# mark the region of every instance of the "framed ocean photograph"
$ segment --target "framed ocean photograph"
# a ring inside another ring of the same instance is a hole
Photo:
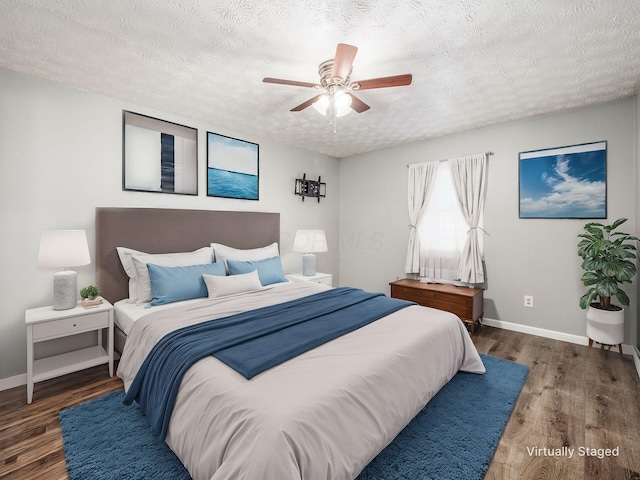
[[[123,190],[190,195],[198,195],[197,160],[197,129],[147,116],[123,110]]]
[[[207,132],[207,196],[254,200],[259,200],[259,145],[254,143],[225,136],[214,133]]]
[[[598,219],[605,219],[607,215],[607,197],[606,164],[607,141],[600,141],[591,143],[523,152],[519,153],[519,218]]]

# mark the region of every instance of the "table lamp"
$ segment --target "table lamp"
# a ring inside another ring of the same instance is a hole
[[[316,273],[316,252],[324,252],[328,251],[326,237],[324,230],[298,230],[295,235],[293,247],[293,252],[303,252],[303,275],[308,276],[314,276]]]
[[[53,289],[53,310],[67,310],[77,306],[77,273],[67,268],[81,266],[91,263],[85,230],[49,230],[42,232],[37,265],[42,268],[63,268],[63,270],[54,274]]]

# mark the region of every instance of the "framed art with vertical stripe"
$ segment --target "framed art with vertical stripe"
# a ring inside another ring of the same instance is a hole
[[[128,111],[123,111],[123,191],[139,191],[188,195],[198,195],[197,160],[197,129]]]

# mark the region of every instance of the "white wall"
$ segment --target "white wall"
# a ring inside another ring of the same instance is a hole
[[[577,304],[582,292],[580,259],[577,255],[577,236],[586,220],[570,220],[518,219],[518,153],[522,151],[607,140],[608,220],[627,217],[626,232],[636,232],[635,183],[634,119],[635,99],[622,100],[467,132],[364,154],[340,160],[340,283],[389,293],[388,282],[405,276],[403,271],[408,235],[407,190],[407,164],[448,158],[488,151],[495,153],[489,157],[488,188],[485,215],[485,228],[490,235],[484,238],[487,278],[485,297],[485,316],[492,319],[584,337],[586,333],[585,314]],[[626,316],[625,343],[635,344],[637,325],[637,293],[635,287],[627,289],[631,299],[631,306]],[[524,308],[523,295],[534,295],[534,308]]]
[[[0,281],[0,381],[26,372],[26,333],[24,322],[24,309],[50,304],[52,300],[52,271],[36,268],[36,261],[41,231],[47,229],[86,229],[92,256],[94,251],[94,211],[96,206],[148,206],[172,208],[267,211],[281,213],[281,238],[284,269],[288,272],[301,271],[301,254],[291,253],[293,235],[298,228],[325,228],[330,243],[338,244],[338,161],[334,158],[248,135],[191,119],[0,69],[0,218],[2,226],[2,251]],[[198,128],[199,172],[199,196],[188,196],[122,191],[122,113],[123,109]],[[260,201],[249,201],[206,197],[206,130],[260,144]],[[301,178],[303,173],[313,177],[320,175],[328,185],[328,196],[320,202],[304,201],[293,194],[295,178]],[[318,256],[318,270],[338,275],[338,250],[334,248]],[[78,288],[94,282],[94,266],[78,267]]]

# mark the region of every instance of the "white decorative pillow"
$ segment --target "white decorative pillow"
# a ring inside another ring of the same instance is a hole
[[[132,256],[136,254],[146,254],[143,252],[124,247],[116,247],[117,252],[124,270],[129,277],[129,302],[133,303],[137,302],[138,293],[137,272],[133,261]]]
[[[248,273],[229,276],[220,276],[204,274],[202,275],[208,291],[208,298],[214,298],[241,293],[259,290],[263,288],[257,272],[259,271],[255,270]]]
[[[147,263],[151,263],[156,265],[169,267],[180,266],[199,265],[208,263],[212,263],[212,247],[204,247],[192,252],[185,252],[161,254],[151,254],[141,253],[132,255],[133,264],[136,271],[137,293],[136,303],[143,303],[150,302],[153,298],[150,279],[147,267]]]
[[[214,261],[219,262],[224,261],[226,266],[226,260],[249,261],[256,261],[274,257],[279,255],[278,244],[279,243],[275,242],[264,247],[249,249],[239,249],[216,243],[211,243],[214,253]]]

